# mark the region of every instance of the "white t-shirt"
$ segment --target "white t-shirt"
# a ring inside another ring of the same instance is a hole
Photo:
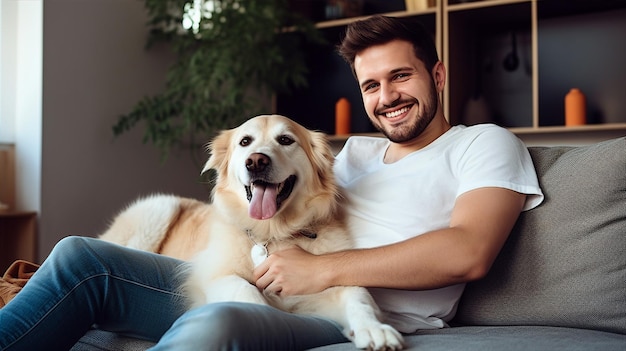
[[[528,194],[524,210],[529,210],[540,204],[543,198],[531,158],[524,144],[508,130],[491,124],[470,126],[455,126],[425,148],[414,152],[392,164],[384,164],[383,159],[390,142],[386,138],[350,137],[337,157],[334,168],[339,185],[343,187],[350,202],[349,211],[349,222],[359,248],[373,247],[398,242],[431,231],[448,227],[453,207],[458,196],[473,189],[484,187],[501,187]],[[413,291],[376,288],[368,289],[386,315],[386,321],[402,332],[409,333],[422,329],[445,327],[456,312],[456,306],[464,288],[464,283],[434,290]]]

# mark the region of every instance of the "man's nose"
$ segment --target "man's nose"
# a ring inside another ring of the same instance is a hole
[[[380,91],[380,103],[386,106],[393,106],[395,102],[399,99],[400,95],[397,90],[396,90],[392,84],[381,84]]]

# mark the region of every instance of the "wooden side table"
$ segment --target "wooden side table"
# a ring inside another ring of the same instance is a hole
[[[37,213],[28,211],[0,211],[0,276],[4,273],[9,266],[17,259],[21,259],[37,263]]]

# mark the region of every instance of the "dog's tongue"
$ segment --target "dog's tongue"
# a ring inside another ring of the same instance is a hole
[[[249,217],[256,219],[269,219],[275,215],[277,208],[276,200],[277,192],[277,185],[257,185],[253,187],[249,210]]]

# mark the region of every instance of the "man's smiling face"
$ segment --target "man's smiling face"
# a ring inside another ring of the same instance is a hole
[[[434,83],[432,74],[426,68],[423,62],[414,55],[412,44],[405,41],[395,40],[388,43],[369,47],[356,55],[354,65],[367,114],[375,127],[393,142],[400,143],[412,140],[422,133],[435,116],[438,105],[437,89]]]

